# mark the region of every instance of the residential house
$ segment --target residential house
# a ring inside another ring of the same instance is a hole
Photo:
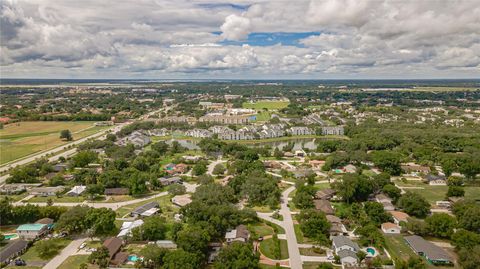
[[[163,186],[167,186],[173,184],[180,184],[182,183],[182,179],[179,177],[161,177],[163,178],[159,178],[160,184]]]
[[[16,194],[21,193],[28,190],[28,189],[41,186],[41,183],[15,183],[11,184],[4,184],[4,185],[0,187],[0,193],[5,194]]]
[[[66,195],[71,196],[78,196],[82,194],[86,189],[86,186],[81,186],[81,185],[79,186],[74,186],[71,190],[66,193]]]
[[[321,169],[322,167],[325,163],[325,161],[323,160],[310,160],[309,163],[313,169]]]
[[[386,234],[400,234],[401,230],[400,226],[394,223],[388,222],[381,224],[381,230]]]
[[[331,237],[332,241],[332,247],[335,253],[340,257],[340,261],[342,264],[342,266],[355,266],[358,262],[358,258],[356,254],[360,249],[357,243],[353,242],[348,237],[341,235]]]
[[[158,240],[154,243],[159,247],[166,249],[175,249],[177,248],[177,244],[170,240]]]
[[[437,175],[429,174],[424,177],[424,181],[425,181],[430,185],[447,185],[447,180],[445,176],[443,175]]]
[[[106,188],[104,194],[107,195],[128,195],[129,193],[129,189],[127,188]]]
[[[329,232],[331,236],[342,235],[348,234],[346,229],[342,222],[341,223],[341,219],[334,215],[326,215],[327,220],[329,221],[331,225],[330,230]]]
[[[38,220],[34,223],[37,224],[42,224],[47,225],[47,229],[51,230],[53,228],[54,224],[54,220],[50,218],[43,218]]]
[[[344,127],[342,126],[326,126],[322,127],[322,135],[344,135]]]
[[[333,189],[329,188],[325,189],[323,189],[316,192],[315,195],[315,199],[330,200],[336,193],[337,192]]]
[[[158,208],[159,206],[158,202],[154,201],[153,201],[140,206],[134,209],[130,214],[133,217],[137,217],[141,216],[141,214],[153,208]]]
[[[430,263],[437,265],[449,265],[453,264],[453,260],[447,252],[442,248],[428,241],[421,237],[416,235],[411,235],[413,236],[408,236],[404,238],[407,243],[412,249],[416,253],[421,256],[425,257]]]
[[[415,176],[417,176],[417,173],[427,174],[431,172],[430,168],[428,166],[424,166],[413,163],[407,163],[401,165],[402,170],[407,174]]]
[[[56,193],[60,193],[64,191],[65,187],[61,186],[58,186],[54,187],[41,187],[33,188],[29,190],[28,191],[30,195],[40,196],[45,197],[50,196],[54,196],[58,194]]]
[[[148,133],[150,136],[159,136],[157,137],[167,136],[169,135],[169,131],[165,128],[161,128],[163,129],[157,129],[149,130]]]
[[[295,126],[290,128],[286,131],[292,135],[298,136],[303,135],[310,135],[314,134],[313,130],[307,127],[301,126]]]
[[[61,172],[67,170],[68,168],[67,164],[62,163],[58,163],[58,164],[53,165],[52,170],[53,168],[53,171],[57,172]]]
[[[24,240],[11,240],[6,246],[1,249],[0,254],[0,266],[7,265],[17,257],[24,253],[27,249],[29,244],[29,242]]]
[[[34,224],[24,224],[19,226],[16,230],[16,231],[18,235],[21,239],[33,240],[40,237],[44,235],[48,232],[48,225],[44,224],[36,223]]]
[[[144,147],[150,143],[151,141],[150,137],[149,137],[138,131],[135,131],[129,135],[128,136],[123,138],[118,141],[117,140],[117,144],[122,145],[133,144],[135,147],[140,148]]]
[[[117,237],[111,237],[109,238],[108,238],[104,241],[103,246],[107,248],[109,255],[109,260],[112,260],[114,257],[120,250],[123,245],[123,240]]]
[[[125,237],[130,236],[133,229],[142,225],[143,225],[144,221],[142,220],[136,220],[134,221],[127,221],[123,222],[118,235],[116,236],[119,237]]]
[[[392,216],[395,224],[399,225],[401,221],[402,222],[408,222],[409,215],[406,213],[399,211],[391,211],[389,212]]]
[[[207,138],[212,136],[213,134],[209,130],[201,129],[193,129],[185,132],[185,135],[197,138]]]
[[[343,167],[343,171],[346,173],[355,173],[357,172],[357,168],[353,165],[351,164],[349,164]]]
[[[206,115],[199,118],[199,122],[207,122],[223,124],[246,124],[250,122],[250,116],[248,115]]]
[[[317,200],[314,200],[315,209],[324,213],[327,215],[332,215],[334,214],[334,210],[331,204],[328,200],[319,199],[315,199]]]
[[[394,211],[395,209],[394,204],[393,206],[392,201],[390,198],[383,194],[379,194],[375,196],[375,201],[382,204],[384,208],[385,211]]]
[[[191,203],[192,202],[190,194],[184,194],[182,195],[178,195],[174,196],[171,200],[173,204],[179,206],[179,207],[183,207]]]
[[[226,233],[225,238],[226,242],[229,243],[236,241],[244,242],[244,243],[248,241],[250,237],[250,234],[246,226],[244,225],[240,225],[235,228],[235,229],[230,231]]]

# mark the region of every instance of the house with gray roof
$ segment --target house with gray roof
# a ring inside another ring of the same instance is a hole
[[[138,207],[133,210],[130,214],[133,217],[137,217],[144,213],[145,212],[153,208],[157,208],[159,207],[159,203],[155,201],[153,201]]]
[[[290,128],[286,131],[292,135],[310,135],[314,134],[314,131],[311,129],[307,127],[301,126],[295,126]]]
[[[411,235],[413,236],[409,236],[403,237],[412,250],[419,255],[424,257],[431,263],[437,265],[449,265],[453,264],[453,260],[450,256],[445,250],[438,246],[428,241],[421,237],[416,235]]]
[[[358,264],[358,257],[356,254],[356,252],[346,249],[342,250],[341,250],[336,253],[340,258],[340,261],[343,267],[348,266],[354,266]]]
[[[29,244],[28,241],[22,240],[12,240],[8,245],[3,248],[2,249],[0,253],[0,265],[6,265],[10,263],[13,259],[19,256],[24,253],[27,249]]]
[[[334,249],[335,253],[337,253],[342,250],[348,250],[352,251],[356,253],[360,249],[357,243],[354,242],[349,238],[345,236],[341,235],[337,236],[332,236],[332,248]]]

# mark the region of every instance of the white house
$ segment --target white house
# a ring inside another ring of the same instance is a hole
[[[342,235],[338,235],[340,236],[333,236],[332,239],[332,246],[336,254],[337,252],[337,255],[339,251],[344,250],[349,250],[355,252],[355,253],[360,249],[357,243],[354,242],[350,239],[349,238]]]
[[[396,224],[389,222],[385,222],[387,223],[383,223],[381,226],[382,231],[386,234],[400,234],[401,230],[400,226]]]
[[[82,185],[78,186],[74,186],[71,190],[66,193],[69,196],[78,196],[82,194],[86,189],[86,186],[81,186]]]

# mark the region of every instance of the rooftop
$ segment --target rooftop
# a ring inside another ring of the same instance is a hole
[[[17,231],[39,231],[45,227],[47,225],[45,224],[36,223],[34,224],[26,224],[20,225],[17,229]]]

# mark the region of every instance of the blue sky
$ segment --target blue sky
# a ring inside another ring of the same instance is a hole
[[[247,44],[253,46],[271,46],[281,44],[279,45],[287,46],[306,47],[300,43],[300,40],[312,36],[316,36],[320,35],[320,32],[294,32],[290,33],[284,32],[263,32],[265,33],[258,32],[248,34],[247,39],[243,40],[223,40],[219,42],[219,44],[226,45],[242,45]],[[214,32],[214,34],[221,35],[221,32]]]

